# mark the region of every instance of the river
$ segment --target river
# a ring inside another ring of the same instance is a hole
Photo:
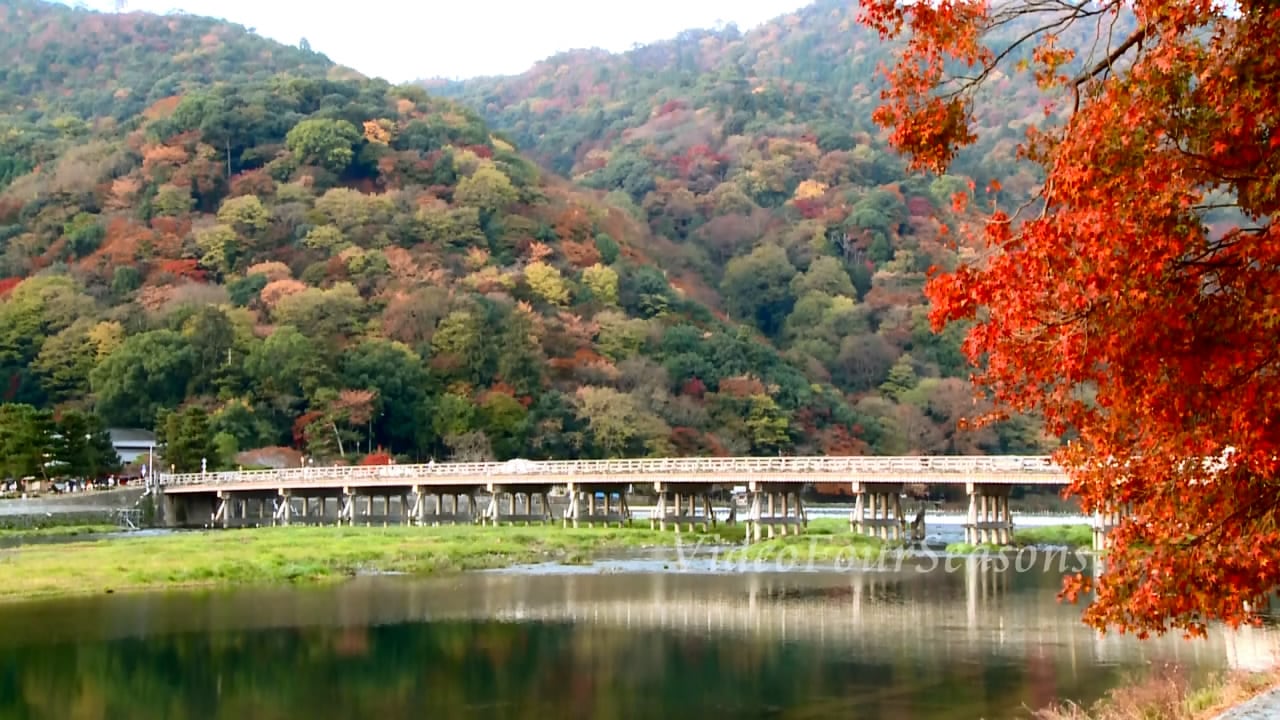
[[[1273,660],[1276,638],[1264,629],[1192,642],[1170,637],[1143,642],[1116,636],[1100,638],[1078,623],[1079,607],[1056,603],[1059,569],[993,569],[970,557],[923,572],[910,569],[788,572],[723,567],[703,556],[674,559],[622,559],[585,567],[522,568],[441,578],[359,577],[337,586],[89,597],[0,606],[0,718],[122,718],[180,720],[224,718],[651,718],[842,718],[858,720],[963,720],[1029,717],[1029,711],[1058,699],[1091,700],[1136,673],[1207,671]]]

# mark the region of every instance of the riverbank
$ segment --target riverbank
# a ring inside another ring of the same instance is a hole
[[[121,526],[117,524],[83,522],[65,523],[55,523],[24,527],[8,527],[0,526],[0,539],[17,539],[59,537],[77,537],[122,532]]]
[[[537,562],[585,563],[600,555],[628,550],[674,545],[676,534],[639,528],[598,528],[447,526],[429,528],[394,526],[390,527],[274,527],[238,530],[196,531],[158,535],[77,541],[55,545],[34,544],[0,550],[0,600],[20,600],[79,594],[253,584],[315,583],[338,580],[364,573],[398,573],[420,575],[494,568]],[[712,544],[734,541],[723,532],[719,535],[681,534],[682,542]]]
[[[1038,547],[1049,548],[1065,548],[1072,551],[1091,551],[1093,542],[1092,527],[1086,524],[1064,524],[1062,525],[1050,525],[1022,528],[1015,527],[1012,543],[1008,546],[993,544],[976,545],[965,542],[950,543],[945,547],[948,554],[970,554],[980,552],[998,552],[1005,549],[1018,549]]]
[[[1091,706],[1085,707],[1072,703],[1066,703],[1038,711],[1035,716],[1037,720],[1147,720],[1153,718],[1165,720],[1252,720],[1255,716],[1234,713],[1230,710],[1280,685],[1280,668],[1264,672],[1237,671],[1214,675],[1200,682],[1194,682],[1179,674],[1166,673],[1116,688]],[[1280,716],[1280,708],[1267,707],[1256,718],[1271,718]]]
[[[273,527],[112,536],[95,540],[93,533],[118,531],[109,526],[73,526],[11,531],[10,538],[82,535],[57,544],[21,543],[0,550],[0,601],[78,594],[254,584],[321,583],[363,574],[390,573],[425,575],[547,562],[582,565],[602,556],[646,548],[670,548],[674,557],[709,556],[715,547],[715,561],[726,565],[764,562],[780,568],[828,566],[840,569],[877,558],[900,544],[854,534],[845,519],[812,519],[805,534],[782,536],[744,547],[744,526],[720,526],[712,533],[658,532],[645,527],[568,529],[557,526],[325,527]],[[1063,531],[1052,528],[1019,531],[1021,545],[1028,543],[1023,531],[1056,546]],[[986,553],[1000,550],[982,547],[971,551]]]

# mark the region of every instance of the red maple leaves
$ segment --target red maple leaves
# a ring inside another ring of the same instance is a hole
[[[935,329],[958,319],[975,322],[963,348],[1003,411],[1039,411],[1056,432],[1074,431],[1075,440],[1058,454],[1086,511],[1132,508],[1112,537],[1105,573],[1093,589],[1084,577],[1069,579],[1063,596],[1073,600],[1085,588],[1098,593],[1084,616],[1089,624],[1145,633],[1175,628],[1202,635],[1207,621],[1248,621],[1247,602],[1280,586],[1280,494],[1274,490],[1280,467],[1280,426],[1273,420],[1280,403],[1280,234],[1268,218],[1280,205],[1280,156],[1271,119],[1280,114],[1280,58],[1274,51],[1280,18],[1265,2],[1241,2],[1231,18],[1210,3],[1134,2],[1134,31],[1078,66],[1073,77],[1061,72],[1072,55],[1056,46],[1055,29],[1041,32],[1031,66],[1052,99],[1046,117],[1066,119],[1028,132],[1025,155],[1046,170],[1040,205],[1031,217],[994,212],[979,240],[993,252],[929,283]],[[864,21],[888,37],[911,31],[876,120],[893,129],[892,142],[920,167],[941,171],[959,147],[973,140],[968,94],[949,84],[942,66],[958,62],[981,78],[997,60],[978,40],[993,21],[982,2],[864,3]],[[1056,18],[1068,25],[1080,17],[1035,17],[1029,5],[1024,19],[1047,28]],[[1129,5],[1117,3],[1097,11],[1116,14]]]

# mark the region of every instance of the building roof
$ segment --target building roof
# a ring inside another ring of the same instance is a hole
[[[155,444],[156,438],[153,432],[141,429],[113,428],[109,428],[107,431],[114,446],[139,446],[148,447]]]

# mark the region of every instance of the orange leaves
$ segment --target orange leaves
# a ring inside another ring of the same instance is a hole
[[[584,242],[592,240],[592,221],[583,208],[575,205],[567,208],[560,213],[555,220],[554,227],[557,236],[562,242],[567,240],[572,241]]]
[[[371,419],[377,394],[375,390],[357,389],[344,389],[339,392],[337,398],[332,405],[332,411],[344,418],[349,423],[357,426],[367,424]]]
[[[529,244],[527,257],[530,263],[539,263],[550,257],[554,252],[551,247],[542,242],[534,241]]]
[[[184,278],[198,282],[204,282],[206,278],[205,272],[199,268],[196,259],[175,259],[162,261],[155,269],[159,273]]]
[[[23,278],[19,277],[12,277],[0,279],[0,299],[5,298],[16,286],[22,282]]]
[[[1280,361],[1275,335],[1280,279],[1280,235],[1267,214],[1279,207],[1280,164],[1274,130],[1258,131],[1258,118],[1280,114],[1280,97],[1255,90],[1280,85],[1280,59],[1274,51],[1280,18],[1247,4],[1232,28],[1204,44],[1188,28],[1214,28],[1227,22],[1207,5],[1168,1],[1143,3],[1141,42],[1116,43],[1105,79],[1085,77],[1079,106],[1064,128],[1033,129],[1021,154],[1044,168],[1043,212],[1032,218],[992,214],[980,233],[987,251],[927,283],[934,329],[959,319],[974,322],[962,347],[1001,410],[1035,410],[1058,432],[1074,431],[1073,444],[1058,454],[1074,480],[1071,490],[1087,509],[1131,506],[1132,516],[1115,530],[1105,573],[1095,584],[1077,576],[1064,586],[1063,599],[1097,591],[1085,617],[1090,624],[1148,633],[1174,627],[1200,635],[1206,621],[1246,622],[1244,603],[1280,584],[1280,538],[1272,527],[1280,506],[1271,484],[1280,473],[1280,428],[1271,419],[1280,400]],[[932,94],[943,83],[942,61],[988,61],[971,41],[983,24],[979,2],[898,3],[885,0],[864,3],[864,21],[888,35],[911,32],[876,120],[893,125],[892,141],[920,166],[939,169],[966,140],[968,108]],[[1071,56],[1050,37],[1032,52],[1038,75],[1047,85],[1063,82],[1056,72]],[[1257,226],[1245,232],[1206,215],[1205,206],[1232,197]],[[1205,467],[1200,457],[1219,457],[1228,445],[1235,451],[1216,468]],[[1219,196],[1206,196],[1209,187],[1226,188]]]
[[[380,447],[373,452],[366,455],[357,463],[362,466],[380,466],[393,464],[393,457]]]
[[[589,240],[583,241],[566,240],[561,242],[561,250],[569,263],[578,268],[585,268],[590,267],[600,262],[601,256],[593,241]]]
[[[143,148],[143,170],[150,177],[154,179],[165,180],[169,177],[168,173],[174,168],[186,162],[189,158],[189,154],[184,148],[167,145],[149,145]]]
[[[88,268],[112,268],[124,265],[132,265],[138,262],[144,246],[151,244],[154,234],[151,230],[131,220],[120,217],[114,217],[107,224],[104,241],[96,251],[80,262],[82,266]]]
[[[909,29],[908,39],[895,66],[884,71],[889,82],[881,97],[887,102],[875,111],[872,119],[891,130],[890,142],[897,149],[907,154],[912,167],[941,173],[953,158],[956,149],[976,140],[969,128],[971,104],[963,95],[953,94],[945,99],[932,94],[932,90],[944,82],[944,64],[958,62],[969,67],[988,67],[994,62],[992,53],[979,42],[980,31],[986,24],[986,3],[962,0],[934,3],[899,4],[896,0],[872,0],[863,3],[859,19],[886,38],[897,37]]]
[[[268,309],[273,309],[286,297],[302,292],[307,289],[307,285],[299,281],[289,278],[282,278],[269,282],[261,291],[259,296]]]
[[[394,125],[388,120],[383,119],[381,120],[369,120],[363,122],[363,134],[365,138],[369,143],[387,146],[391,140],[391,133],[389,129]]]
[[[745,375],[721,379],[718,389],[719,394],[737,398],[746,398],[756,395],[768,395],[767,389],[759,379],[749,375]]]

